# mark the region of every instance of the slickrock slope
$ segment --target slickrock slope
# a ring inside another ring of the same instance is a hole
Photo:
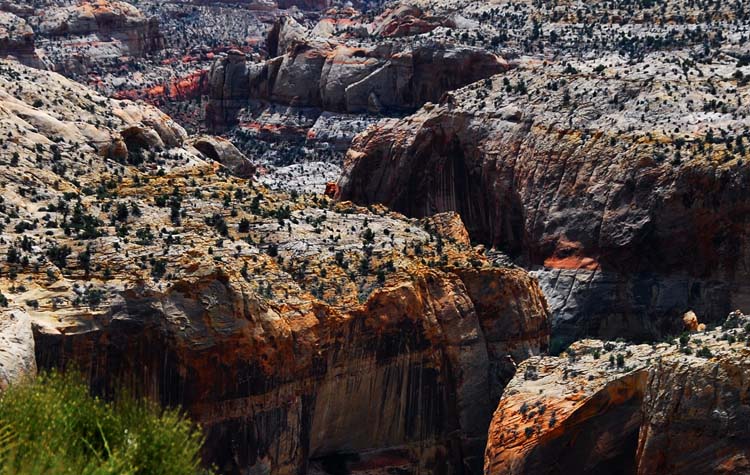
[[[550,63],[528,60],[518,69],[447,94],[438,105],[429,104],[408,118],[381,122],[356,138],[347,156],[338,198],[365,204],[380,203],[415,218],[449,210],[459,212],[473,239],[501,248],[532,266],[546,266],[539,276],[549,291],[560,337],[570,341],[583,335],[643,338],[666,334],[681,314],[692,306],[715,321],[734,307],[748,303],[748,230],[750,173],[745,165],[750,125],[747,118],[750,89],[745,78],[750,69],[728,60],[707,65],[692,63],[678,52],[655,53],[632,65],[616,54],[585,62]]]
[[[74,364],[90,376],[93,387],[105,392],[121,382],[166,404],[181,404],[208,431],[206,458],[226,473],[303,473],[307,471],[379,473],[395,470],[480,474],[488,425],[502,389],[521,360],[548,350],[549,312],[537,282],[524,271],[496,266],[471,245],[461,219],[453,213],[415,221],[376,206],[368,209],[331,201],[323,196],[273,192],[235,175],[250,175],[253,167],[228,142],[208,137],[190,137],[167,117],[146,104],[107,99],[58,75],[0,61],[0,177],[3,225],[0,241],[0,302],[13,312],[27,312],[34,330],[36,363],[43,369]]]
[[[750,467],[750,412],[747,376],[750,366],[750,318],[733,311],[722,328],[683,336],[677,342],[638,346],[589,340],[576,343],[561,357],[534,357],[522,363],[516,376],[507,387],[492,421],[485,461],[485,474],[609,473],[614,474],[727,474],[746,473]]]

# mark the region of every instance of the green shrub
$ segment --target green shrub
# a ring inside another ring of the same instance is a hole
[[[162,410],[154,403],[136,400],[128,395],[120,395],[112,403],[90,396],[88,388],[80,376],[70,373],[65,375],[53,372],[39,377],[33,381],[12,386],[0,396],[0,437],[4,448],[0,453],[0,474],[71,475],[115,475],[168,475],[207,473],[200,466],[199,451],[203,441],[201,433],[176,410]]]

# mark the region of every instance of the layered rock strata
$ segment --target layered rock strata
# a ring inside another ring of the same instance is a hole
[[[626,474],[713,474],[745,473],[750,465],[748,447],[750,414],[747,397],[747,374],[750,369],[750,352],[747,347],[749,318],[735,311],[721,328],[684,336],[677,342],[638,346],[589,340],[576,343],[561,357],[531,358],[520,365],[517,375],[507,387],[493,419],[485,460],[485,474],[613,473]]]
[[[585,334],[610,336],[655,337],[671,333],[674,318],[697,304],[708,318],[718,319],[732,308],[747,304],[748,220],[746,146],[748,140],[746,106],[749,90],[732,63],[679,70],[672,67],[672,53],[658,53],[633,66],[614,55],[590,62],[557,64],[529,62],[516,70],[447,94],[438,105],[428,105],[406,119],[383,121],[356,138],[348,153],[338,198],[365,204],[380,203],[416,218],[449,210],[459,212],[475,240],[503,249],[527,265],[541,268],[538,274],[551,299],[562,336],[569,342]],[[741,99],[735,102],[718,104],[729,91]],[[604,296],[612,304],[603,306],[597,296]]]
[[[375,206],[368,209],[314,195],[273,192],[246,179],[253,169],[229,142],[209,137],[190,137],[171,120],[147,104],[108,99],[59,76],[0,61],[0,86],[22,83],[22,88],[2,87],[0,132],[6,152],[0,165],[2,235],[0,241],[0,303],[26,311],[34,333],[36,362],[41,368],[76,367],[89,376],[93,389],[104,394],[123,384],[166,405],[181,405],[207,430],[206,461],[216,463],[223,473],[304,473],[309,470],[368,472],[394,470],[480,473],[488,425],[501,390],[521,360],[548,350],[550,316],[537,282],[522,270],[494,266],[471,244],[461,219],[453,213],[416,221]]]
[[[481,49],[443,44],[421,44],[412,48],[384,44],[354,47],[314,38],[308,40],[307,33],[288,18],[271,32],[268,43],[269,51],[281,55],[260,64],[248,64],[243,55],[233,52],[218,60],[209,74],[210,96],[207,124],[211,129],[222,130],[237,124],[236,118],[239,110],[249,105],[249,99],[258,99],[299,107],[312,107],[333,112],[358,113],[381,113],[413,110],[426,102],[439,100],[444,92],[509,69],[509,65],[498,57]]]

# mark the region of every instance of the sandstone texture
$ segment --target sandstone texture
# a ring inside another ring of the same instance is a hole
[[[30,66],[41,67],[42,63],[41,59],[36,49],[34,32],[24,19],[10,12],[0,11],[0,57],[6,57],[10,56],[16,58],[21,62]]]
[[[500,248],[530,266],[541,266],[539,276],[548,292],[562,335],[572,340],[584,334],[635,337],[666,334],[672,322],[695,305],[715,319],[747,301],[748,219],[746,151],[748,87],[732,62],[694,69],[675,69],[672,62],[674,53],[653,53],[635,66],[615,55],[591,61],[556,64],[529,62],[512,71],[447,94],[438,105],[429,104],[405,119],[382,121],[357,137],[347,155],[338,198],[365,204],[378,202],[415,218],[449,210],[459,212],[475,240]],[[718,100],[731,92],[738,100],[718,107]],[[601,306],[601,298],[612,302]]]
[[[292,19],[284,19],[272,29],[267,44],[269,52],[280,55],[259,64],[248,64],[243,55],[233,52],[218,60],[209,74],[210,94],[209,111],[207,118],[209,129],[222,130],[237,124],[236,116],[241,108],[248,106],[248,99],[259,99],[299,107],[313,107],[332,112],[359,113],[363,112],[378,113],[413,110],[428,101],[438,101],[445,92],[510,68],[506,61],[478,48],[440,44],[420,44],[414,47],[396,44],[363,45],[358,47],[319,38],[312,35]]]
[[[485,474],[608,473],[633,474],[688,474],[745,473],[749,467],[747,378],[750,353],[747,347],[750,318],[734,311],[721,328],[684,335],[677,341],[648,345],[629,345],[622,343],[585,340],[574,343],[563,356],[530,358],[519,366],[517,375],[506,388],[492,422],[485,460]]]
[[[123,56],[141,57],[164,48],[164,38],[160,32],[157,18],[147,18],[140,10],[130,3],[104,0],[69,4],[53,2],[43,2],[22,8],[17,5],[0,5],[0,31],[5,30],[5,39],[0,35],[0,56],[14,56],[25,64],[42,68],[54,68],[58,71],[85,76],[90,69]]]
[[[32,325],[30,317],[23,309],[17,308],[12,309],[2,308],[0,312],[0,390],[4,389],[10,384],[18,382],[36,374],[35,345],[32,330]]]
[[[3,231],[0,237],[0,291],[4,321],[32,328],[36,364],[43,369],[75,365],[89,376],[93,389],[105,394],[121,383],[166,405],[180,404],[207,432],[205,457],[224,473],[301,473],[340,466],[351,472],[384,473],[388,470],[480,474],[491,414],[520,360],[548,351],[550,313],[536,280],[523,270],[497,266],[471,245],[460,217],[451,213],[415,221],[380,207],[365,208],[331,201],[322,195],[275,192],[246,179],[254,168],[228,141],[210,137],[191,137],[168,117],[146,104],[105,98],[61,76],[2,61],[0,65],[0,134]],[[3,347],[0,367],[4,380],[31,369],[28,338],[12,342],[9,364]]]

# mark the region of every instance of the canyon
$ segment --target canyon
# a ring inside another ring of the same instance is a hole
[[[80,371],[95,394],[111,401],[119,389],[184,411],[205,433],[202,456],[208,471],[230,474],[625,474],[748,473],[748,375],[750,234],[747,153],[750,130],[750,7],[744,3],[703,0],[552,2],[451,0],[392,2],[318,0],[159,2],[37,0],[0,3],[0,392],[50,370]]]
[[[3,146],[14,163],[4,162],[0,178],[4,185],[2,211],[9,219],[0,248],[4,263],[2,320],[13,323],[2,336],[13,340],[9,354],[0,351],[3,380],[44,368],[76,367],[89,377],[93,389],[106,395],[119,383],[164,404],[181,406],[207,431],[206,457],[225,473],[306,471],[343,463],[353,471],[400,469],[475,473],[481,470],[490,416],[518,361],[546,351],[549,343],[549,313],[538,283],[523,270],[498,266],[472,247],[460,217],[450,213],[413,221],[381,208],[369,210],[312,196],[293,197],[252,184],[250,163],[228,141],[188,136],[180,126],[151,106],[103,97],[58,75],[2,61],[0,75],[3,86],[24,79],[23,87],[2,92]]]
[[[748,182],[744,148],[747,133],[744,105],[710,113],[703,104],[732,90],[742,105],[748,93],[747,85],[731,76],[732,68],[677,72],[662,53],[654,53],[634,67],[613,57],[564,65],[530,65],[447,94],[439,104],[432,104],[405,119],[382,122],[357,137],[347,155],[338,198],[363,203],[381,203],[415,218],[449,210],[461,214],[473,239],[497,247],[535,269],[555,309],[557,334],[569,342],[584,336],[640,339],[657,338],[679,331],[677,314],[693,307],[707,318],[719,322],[730,310],[747,304],[747,200],[742,198]],[[709,83],[720,89],[701,95]],[[720,138],[711,138],[713,126]]]

